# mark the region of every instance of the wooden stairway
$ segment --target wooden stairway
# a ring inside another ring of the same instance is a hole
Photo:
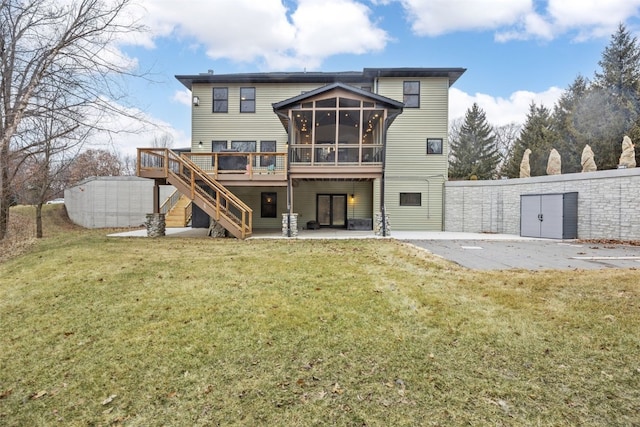
[[[178,200],[165,215],[165,226],[168,228],[179,228],[186,227],[191,219],[191,206],[192,202],[188,197],[184,195],[180,195],[180,198]]]
[[[226,188],[199,168],[195,163],[185,156],[181,156],[171,150],[164,148],[138,148],[137,175],[141,177],[156,179],[174,186],[182,194],[194,203],[231,234],[240,239],[250,237],[252,233],[252,209]]]

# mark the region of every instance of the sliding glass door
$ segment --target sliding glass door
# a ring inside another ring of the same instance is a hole
[[[347,206],[347,194],[317,194],[317,221],[321,227],[328,227],[343,228],[346,226]]]

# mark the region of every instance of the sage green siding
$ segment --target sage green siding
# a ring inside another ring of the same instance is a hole
[[[389,128],[387,138],[385,176],[385,206],[390,222],[391,230],[442,230],[443,194],[443,183],[446,179],[448,171],[447,153],[448,149],[447,131],[448,121],[448,101],[449,83],[448,78],[385,78],[378,81],[378,94],[401,101],[403,97],[403,81],[420,81],[420,108],[405,108]],[[407,193],[421,193],[422,206],[400,206],[400,192]],[[426,154],[426,138],[441,138],[443,142],[443,154]]]
[[[286,187],[228,187],[230,190],[253,210],[253,229],[280,229],[282,224],[282,214],[286,212],[287,206],[287,200]],[[261,218],[261,194],[264,192],[276,193],[277,218]]]
[[[443,227],[443,190],[444,180],[439,176],[426,179],[404,180],[386,180],[385,185],[385,204],[390,223],[391,231],[396,230],[434,230],[441,231]],[[421,193],[421,206],[400,206],[400,193]]]
[[[272,104],[301,94],[301,92],[316,89],[319,85],[307,84],[229,84],[205,84],[193,85],[192,94],[199,97],[200,101],[199,106],[192,106],[192,152],[211,152],[211,141],[215,140],[238,141],[257,141],[260,150],[259,141],[277,141],[277,152],[284,152],[287,141],[287,133],[278,116],[274,113]],[[256,87],[256,113],[240,113],[240,87]],[[228,113],[212,113],[213,87],[228,87]],[[199,147],[200,140],[204,146]]]

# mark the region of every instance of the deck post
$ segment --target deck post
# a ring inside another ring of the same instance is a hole
[[[160,187],[159,182],[158,180],[154,180],[153,197],[153,213],[156,214],[160,213]]]

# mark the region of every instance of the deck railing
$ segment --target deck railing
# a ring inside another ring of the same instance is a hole
[[[292,165],[336,166],[370,166],[376,164],[381,164],[382,158],[383,145],[379,144],[369,144],[365,145],[351,144],[339,144],[336,151],[336,144],[293,144],[291,147],[291,161]]]
[[[198,166],[201,170],[213,176],[214,179],[223,179],[225,174],[246,174],[251,181],[256,176],[271,175],[275,178],[286,179],[287,153],[229,152],[217,152],[205,153],[192,152],[181,154]]]

